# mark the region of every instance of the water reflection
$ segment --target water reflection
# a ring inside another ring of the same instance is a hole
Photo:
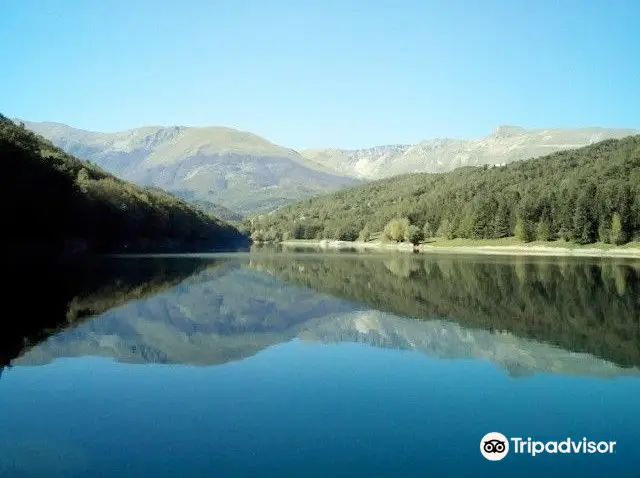
[[[49,336],[126,302],[154,295],[171,288],[203,268],[213,266],[213,262],[196,259],[173,260],[156,258],[140,259],[97,259],[87,262],[61,264],[6,261],[3,265],[3,272],[6,278],[4,292],[8,302],[19,305],[20,313],[3,321],[0,336],[0,369],[18,355]]]
[[[415,350],[436,358],[473,358],[493,361],[513,377],[528,376],[538,371],[599,376],[635,374],[640,361],[638,269],[630,264],[613,262],[434,257],[407,255],[388,256],[259,254],[232,259],[202,260],[169,259],[140,268],[132,262],[110,266],[104,285],[96,291],[65,297],[65,317],[72,324],[13,360],[12,365],[40,365],[61,357],[106,356],[125,363],[166,363],[200,365],[219,364],[248,357],[268,347],[295,339],[322,342],[358,342],[384,348]],[[99,314],[91,320],[79,322],[78,318]]]
[[[130,259],[64,268],[22,267],[31,272],[29,282],[14,281],[9,298],[24,304],[25,313],[2,332],[3,352],[11,364],[0,381],[0,476],[76,477],[317,476],[498,476],[536,477],[570,474],[582,476],[629,476],[637,468],[638,426],[635,398],[640,392],[638,376],[638,272],[634,265],[608,261],[536,261],[490,258],[453,258],[406,255],[298,254],[256,254],[174,259]],[[509,456],[498,465],[484,460],[477,449],[481,436],[494,429],[510,437],[615,439],[620,445],[613,456]]]
[[[403,254],[375,259],[363,260],[353,255],[306,256],[299,259],[293,254],[252,257],[252,267],[274,274],[286,281],[308,286],[315,290],[358,302],[374,309],[420,319],[446,318],[464,327],[508,332],[517,336],[556,345],[566,350],[591,354],[625,366],[640,366],[640,269],[638,264],[611,260],[574,259],[420,256]]]

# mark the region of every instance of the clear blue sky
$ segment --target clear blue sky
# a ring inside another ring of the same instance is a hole
[[[500,124],[515,124],[527,127],[582,126],[640,127],[640,0],[313,0],[1,0],[0,5],[0,112],[33,121],[57,121],[86,129],[113,131],[145,125],[224,125],[249,130],[290,147],[362,147],[380,144],[413,142],[430,137],[481,137]]]

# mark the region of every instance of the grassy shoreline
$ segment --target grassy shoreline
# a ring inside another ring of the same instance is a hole
[[[406,243],[393,243],[376,240],[368,242],[354,241],[322,240],[289,240],[279,243],[284,247],[304,247],[326,249],[355,249],[379,251],[401,251],[427,253],[456,253],[479,254],[518,255],[564,256],[613,257],[640,258],[640,242],[632,242],[618,246],[610,244],[598,243],[584,245],[562,241],[554,241],[546,242],[538,241],[527,243],[520,242],[513,237],[499,239],[482,239],[478,240],[468,239],[433,239],[416,246]]]

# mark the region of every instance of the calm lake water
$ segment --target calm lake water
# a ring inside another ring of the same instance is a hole
[[[30,281],[15,281],[5,297],[20,298],[22,316],[6,317],[0,344],[4,366],[0,379],[0,477],[291,477],[560,476],[640,476],[640,264],[618,260],[446,256],[329,254],[254,252],[234,255],[113,259],[70,267],[29,267]],[[541,441],[617,441],[612,454],[531,454],[509,452],[502,461],[487,461],[480,452],[480,440],[489,432]]]

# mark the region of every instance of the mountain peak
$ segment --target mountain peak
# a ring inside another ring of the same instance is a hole
[[[525,129],[519,126],[515,125],[499,125],[494,131],[491,135],[491,137],[498,138],[503,138],[520,135],[525,133],[526,131]]]

